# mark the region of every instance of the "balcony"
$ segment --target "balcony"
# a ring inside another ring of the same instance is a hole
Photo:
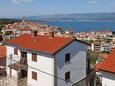
[[[15,82],[18,84],[15,86],[27,86],[27,60],[23,58],[24,59],[20,59],[20,61],[16,61],[12,62],[13,63],[9,65],[10,69],[12,69],[16,70],[17,72],[17,76],[16,74],[17,77]],[[14,77],[11,75],[13,74],[12,70],[10,70],[10,78]],[[12,59],[11,61],[13,61]],[[13,84],[13,86],[14,86],[14,85]]]
[[[9,66],[11,68],[17,70],[27,69],[27,59],[26,58],[22,58],[18,61],[13,59],[10,59],[11,63]]]

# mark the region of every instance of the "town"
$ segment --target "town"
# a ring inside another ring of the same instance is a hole
[[[100,31],[80,32],[76,32],[71,29],[65,31],[63,27],[53,26],[45,24],[41,24],[36,22],[27,21],[23,19],[22,20],[22,21],[6,24],[1,28],[0,41],[0,86],[115,86],[115,36],[115,32],[108,30]]]

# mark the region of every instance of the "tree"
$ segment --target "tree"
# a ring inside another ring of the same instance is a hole
[[[7,31],[6,30],[5,35],[9,35],[13,33],[12,31]]]

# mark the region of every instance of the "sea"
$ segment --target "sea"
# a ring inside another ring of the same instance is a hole
[[[38,23],[51,25],[52,26],[56,26],[61,27],[65,30],[72,30],[76,32],[83,32],[96,31],[101,31],[106,30],[115,31],[115,22],[109,22],[105,21],[107,22],[38,22]]]

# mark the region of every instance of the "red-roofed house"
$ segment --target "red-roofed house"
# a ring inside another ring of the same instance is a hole
[[[105,61],[102,62],[96,65],[96,69],[99,70],[99,71],[101,74],[102,86],[115,86],[115,49],[113,49],[110,54],[105,60]]]
[[[24,34],[14,39],[12,39],[6,42],[7,48],[7,66],[6,64],[7,70],[7,76],[9,77],[13,77],[17,78],[16,86],[20,84],[19,81],[21,79],[27,78],[26,79],[25,83],[30,85],[31,86],[71,86],[75,83],[86,77],[87,65],[85,64],[87,63],[86,52],[88,46],[87,45],[75,40],[75,39],[67,37],[63,37],[47,36],[43,36],[35,34],[31,35],[27,34]],[[11,86],[12,86],[12,83],[8,85]]]

